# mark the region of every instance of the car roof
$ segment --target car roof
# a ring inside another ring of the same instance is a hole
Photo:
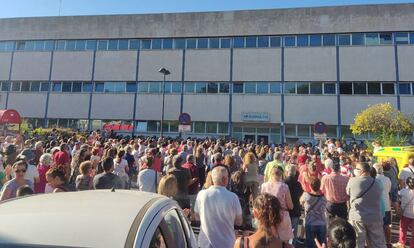
[[[84,247],[124,247],[129,232],[133,223],[141,209],[148,211],[148,205],[168,201],[168,198],[155,194],[129,190],[117,190],[113,192],[109,190],[93,190],[89,191],[44,194],[26,197],[0,203],[0,244],[21,244]]]

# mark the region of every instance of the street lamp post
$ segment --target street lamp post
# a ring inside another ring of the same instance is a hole
[[[163,135],[163,127],[164,117],[165,99],[165,80],[167,75],[171,74],[170,71],[163,67],[158,70],[159,73],[163,74],[162,94],[162,111],[161,115],[160,132],[160,136],[162,139]]]

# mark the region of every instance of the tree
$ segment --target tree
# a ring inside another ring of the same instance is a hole
[[[414,126],[412,119],[396,109],[394,106],[389,103],[381,103],[370,106],[356,115],[354,124],[351,125],[351,130],[353,134],[358,135],[369,133],[372,135],[384,145],[399,145],[407,140],[407,135],[409,135],[413,132]]]

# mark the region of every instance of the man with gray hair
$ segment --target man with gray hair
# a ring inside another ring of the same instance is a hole
[[[232,248],[235,241],[235,236],[234,225],[242,225],[242,209],[237,195],[227,190],[226,187],[228,184],[229,176],[228,171],[224,166],[220,165],[212,169],[212,177],[213,185],[207,189],[200,191],[197,197],[195,205],[195,218],[201,222],[201,225],[199,237],[199,246],[202,248],[209,247],[215,247]]]
[[[273,161],[268,163],[267,164],[264,173],[264,182],[266,182],[270,179],[271,175],[272,169],[278,167],[282,168],[283,171],[284,169],[284,165],[282,161],[282,152],[278,151],[276,151],[273,156]]]

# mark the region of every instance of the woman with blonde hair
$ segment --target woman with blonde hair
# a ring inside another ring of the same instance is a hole
[[[174,198],[176,195],[178,191],[178,185],[177,180],[175,176],[170,174],[171,175],[169,175],[162,177],[159,183],[158,189],[158,193],[165,196],[170,198]]]
[[[252,196],[253,201],[254,200],[258,194],[259,181],[258,180],[258,164],[255,157],[254,153],[250,152],[248,152],[244,157],[243,162],[243,166],[242,168],[245,173],[244,178],[244,183],[247,189],[249,189]]]

